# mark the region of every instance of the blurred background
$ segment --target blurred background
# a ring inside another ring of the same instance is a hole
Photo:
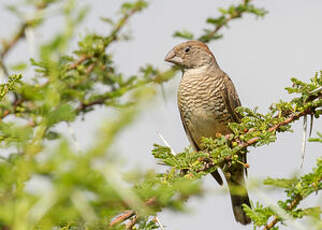
[[[243,106],[253,108],[257,106],[260,112],[266,112],[271,103],[291,98],[283,88],[290,85],[290,77],[296,77],[305,82],[321,69],[322,57],[322,32],[321,28],[322,16],[322,1],[316,0],[303,1],[299,0],[256,0],[255,5],[263,7],[270,12],[261,20],[248,15],[241,20],[232,21],[229,28],[223,28],[224,39],[212,42],[208,45],[215,55],[220,66],[232,78],[240,97]],[[129,75],[134,75],[143,64],[150,63],[165,70],[170,66],[163,60],[168,51],[183,39],[171,37],[175,30],[187,29],[198,35],[205,26],[206,17],[218,15],[217,7],[224,7],[239,1],[207,0],[194,1],[178,0],[151,0],[149,8],[133,18],[125,29],[131,33],[131,40],[117,45],[109,50],[114,56],[119,70]],[[176,77],[163,85],[165,96],[164,98],[159,88],[157,98],[142,113],[135,123],[123,131],[113,149],[124,163],[124,169],[142,168],[146,169],[153,168],[164,170],[151,155],[151,150],[154,143],[163,144],[158,133],[162,135],[176,152],[180,152],[189,145],[181,123],[176,103],[176,89],[181,77],[180,72]],[[251,150],[248,156],[249,166],[249,196],[255,203],[258,198],[268,203],[283,199],[277,193],[265,191],[263,198],[263,190],[252,190],[252,181],[267,177],[288,177],[310,171],[322,150],[317,143],[307,143],[304,167],[300,170],[302,137],[302,119],[293,124],[294,133],[279,134],[277,143]],[[202,227],[202,229],[252,229],[252,225],[245,227],[235,223],[229,196],[215,182],[209,175],[204,180],[204,187],[207,191],[204,197],[190,199],[187,204],[189,211],[185,214],[178,214],[171,212],[162,212],[159,217],[162,224],[170,230],[181,229],[191,230]],[[75,37],[70,50],[75,48],[80,37],[87,32],[106,33],[107,25],[100,21],[100,17],[114,17],[123,1],[115,0],[79,0],[78,4],[90,6],[90,12],[86,20],[78,29],[79,37]],[[44,41],[61,28],[62,19],[53,16],[44,26],[29,33],[26,40],[19,43],[7,58],[8,65],[35,55],[35,46]],[[113,112],[106,109],[97,109],[75,123],[66,130],[66,137],[75,133],[76,145],[83,150],[90,146],[101,121]],[[5,38],[13,34],[18,20],[4,9],[6,1],[1,0],[0,17],[0,37]],[[315,121],[312,136],[322,127],[322,119]],[[314,199],[301,203],[303,207]],[[322,199],[321,194],[318,200],[321,205]],[[56,129],[66,128],[63,124]]]

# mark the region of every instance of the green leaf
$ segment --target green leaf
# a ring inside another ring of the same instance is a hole
[[[21,62],[16,64],[12,66],[11,65],[11,69],[14,71],[21,71],[25,70],[28,66],[27,63],[23,62]]]
[[[287,179],[282,178],[280,179],[274,179],[269,177],[265,179],[263,183],[266,185],[270,185],[275,187],[284,188],[289,188],[295,185],[298,181],[298,179],[297,178]]]
[[[190,32],[186,30],[182,30],[184,31],[176,31],[173,35],[173,37],[177,37],[185,39],[192,40],[194,39],[194,35]]]
[[[72,106],[68,104],[65,104],[58,106],[56,109],[48,113],[47,124],[48,126],[52,126],[57,123],[61,121],[72,121],[75,119],[76,115],[74,110]]]

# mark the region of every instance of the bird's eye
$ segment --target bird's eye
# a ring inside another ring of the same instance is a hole
[[[186,47],[184,51],[187,53],[190,51],[190,47],[187,47],[187,49]]]

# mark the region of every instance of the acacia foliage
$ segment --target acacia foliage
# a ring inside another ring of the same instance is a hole
[[[156,145],[151,153],[169,167],[165,173],[159,173],[154,171],[121,173],[121,170],[110,149],[120,131],[131,123],[144,107],[144,101],[149,100],[155,94],[154,87],[172,78],[179,69],[173,68],[163,71],[151,65],[143,65],[136,74],[128,76],[118,71],[108,50],[110,46],[128,38],[128,34],[123,33],[122,29],[132,17],[148,7],[148,2],[141,0],[122,3],[118,16],[102,19],[110,30],[107,34],[88,33],[79,41],[76,49],[71,53],[67,51],[76,30],[86,16],[87,7],[78,6],[74,0],[30,0],[18,5],[7,5],[7,8],[22,21],[14,35],[3,42],[0,55],[0,66],[4,75],[8,77],[7,82],[0,85],[0,139],[3,152],[0,162],[0,228],[5,229],[125,229],[153,229],[160,228],[156,215],[165,208],[180,211],[184,210],[184,203],[191,195],[200,195],[204,192],[201,187],[201,177],[220,167],[226,168],[234,164],[242,163],[239,158],[246,153],[248,146],[258,147],[276,141],[276,132],[289,131],[291,122],[308,115],[320,116],[321,98],[321,77],[319,73],[308,83],[293,79],[293,85],[287,91],[300,94],[289,102],[274,103],[269,113],[261,114],[254,110],[246,108],[238,109],[243,118],[240,124],[234,123],[230,124],[233,134],[229,136],[218,135],[217,139],[203,139],[206,151],[194,153],[190,150],[174,155],[169,147]],[[6,56],[15,46],[19,40],[23,40],[27,29],[36,29],[43,26],[50,15],[50,10],[54,10],[65,19],[64,27],[45,43],[39,46],[39,57],[30,57],[30,63],[18,63],[10,68],[6,63]],[[319,159],[316,169],[304,177],[290,180],[284,179],[270,179],[265,182],[274,186],[286,188],[290,199],[279,203],[280,207],[296,219],[307,215],[317,217],[320,210],[316,208],[301,210],[294,205],[290,208],[293,201],[299,202],[310,194],[321,189],[321,163]],[[91,111],[96,109],[98,105],[117,111],[117,115],[102,122],[101,128],[90,148],[79,150],[71,140],[65,137],[65,129],[58,129],[58,125],[75,122],[79,117],[84,117]],[[221,29],[227,26],[231,20],[240,19],[245,13],[261,17],[268,13],[246,0],[219,11],[219,16],[208,18],[206,23],[212,27],[204,31],[197,39],[207,42],[222,38]],[[276,217],[276,223],[285,219],[280,213],[269,207],[258,204],[254,209],[244,207],[256,226],[265,226],[271,216]],[[196,38],[191,32],[175,32],[175,36],[187,38]],[[30,186],[36,181],[42,181],[47,185],[40,189]],[[28,8],[28,18],[21,17]],[[312,141],[322,141],[319,136]],[[26,71],[31,64],[32,71]]]

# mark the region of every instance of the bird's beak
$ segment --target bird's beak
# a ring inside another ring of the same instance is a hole
[[[177,56],[176,55],[175,51],[173,48],[167,55],[165,58],[165,61],[170,62],[176,64],[182,64],[183,61],[182,58],[181,58]]]

